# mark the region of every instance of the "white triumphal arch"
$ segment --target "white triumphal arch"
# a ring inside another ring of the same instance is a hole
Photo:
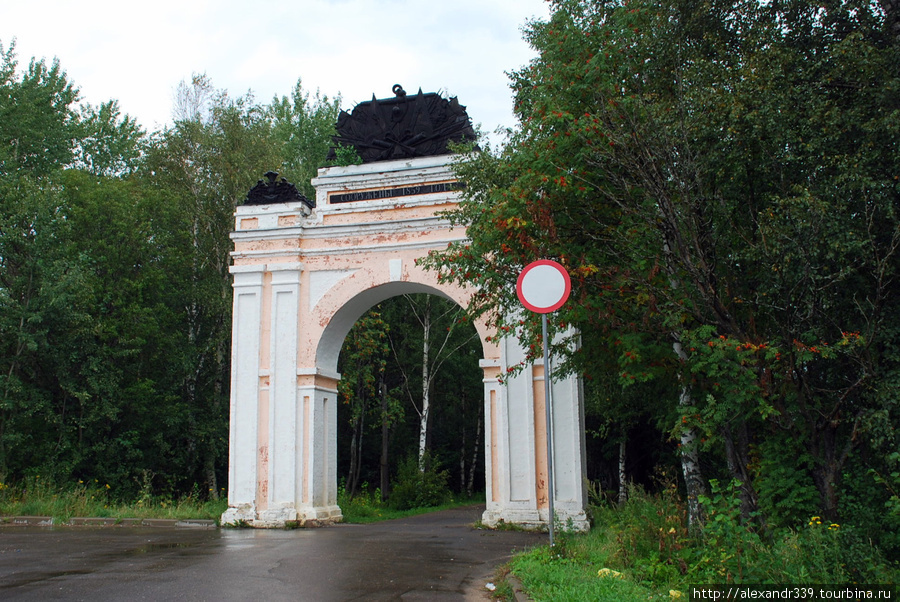
[[[222,523],[242,522],[259,527],[277,527],[295,521],[342,519],[337,502],[337,361],[344,338],[358,318],[378,302],[399,294],[423,292],[446,297],[465,307],[473,291],[437,281],[436,274],[417,267],[416,258],[465,238],[465,230],[453,227],[435,213],[454,207],[457,197],[451,165],[453,154],[369,160],[364,164],[320,169],[314,181],[316,201],[276,194],[290,184],[274,179],[253,189],[263,192],[236,209],[232,274],[234,288],[228,507]],[[489,333],[482,322],[476,325],[483,347],[486,501],[483,523],[494,525],[502,521],[529,526],[546,525],[548,518],[545,403],[542,366],[539,362],[503,384],[497,378],[526,356],[515,340],[484,342]],[[581,383],[574,377],[552,382],[555,486],[554,508],[557,520],[585,529],[584,449]],[[411,101],[399,96],[397,101],[375,101],[396,112],[396,105],[406,110]]]

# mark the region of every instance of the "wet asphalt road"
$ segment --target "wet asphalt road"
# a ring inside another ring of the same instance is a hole
[[[313,529],[281,530],[94,527],[5,527],[0,530],[0,600],[69,600],[116,601],[147,600],[225,601],[474,600],[488,600],[484,584],[492,579],[494,568],[506,561],[513,552],[546,542],[547,534],[473,529],[472,524],[480,517],[483,507],[469,507],[369,525],[342,525]]]

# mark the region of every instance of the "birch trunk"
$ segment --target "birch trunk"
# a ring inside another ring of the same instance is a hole
[[[430,335],[431,325],[430,296],[426,301],[425,311],[423,313],[422,324],[423,328],[422,367],[422,408],[420,414],[419,447],[418,454],[420,471],[425,471],[424,461],[427,444],[428,427],[428,423],[430,408],[430,381],[431,377],[430,370]]]
[[[619,445],[619,459],[618,472],[619,482],[618,503],[620,506],[625,504],[627,500],[627,485],[625,468],[626,464],[626,439],[623,438]]]
[[[463,426],[459,451],[459,477],[460,491],[464,491],[466,483],[466,464],[465,455],[466,457],[467,432],[465,427]],[[463,404],[462,409],[464,418],[465,420],[465,407]]]
[[[690,529],[700,528],[702,521],[702,511],[699,500],[700,496],[708,493],[703,479],[699,460],[698,441],[696,430],[693,426],[682,421],[680,436],[679,450],[687,494],[688,514],[688,525]],[[688,385],[682,384],[678,405],[682,412],[691,405],[692,399]],[[678,358],[684,362],[688,359],[682,347],[681,342],[677,340],[672,346]]]
[[[473,494],[474,490],[474,480],[476,468],[478,463],[482,424],[482,416],[479,414],[476,427],[475,442],[472,461],[470,465],[467,485],[466,490],[470,498]]]
[[[380,480],[381,500],[383,502],[387,501],[390,491],[389,466],[389,446],[390,424],[388,413],[388,404],[387,387],[382,373],[380,382],[381,410],[382,417],[381,432]]]

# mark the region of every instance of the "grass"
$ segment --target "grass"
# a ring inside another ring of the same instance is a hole
[[[364,524],[407,517],[480,503],[484,503],[484,496],[464,497],[452,497],[445,503],[440,505],[402,510],[393,509],[380,499],[380,491],[364,492],[358,494],[351,500],[341,488],[337,499],[343,515],[343,523]]]
[[[64,487],[59,487],[38,478],[33,478],[13,487],[0,483],[0,516],[52,516],[55,523],[64,523],[75,517],[197,520],[201,519],[218,521],[227,508],[227,499],[203,500],[196,496],[187,496],[174,500],[169,498],[144,494],[134,501],[118,501],[111,496],[109,487],[98,482],[76,484]],[[344,522],[362,524],[400,518],[484,502],[483,494],[479,497],[450,498],[446,503],[436,506],[399,510],[393,509],[380,501],[380,491],[360,493],[351,500],[341,490],[338,501],[342,510]]]
[[[534,601],[555,600],[579,601],[687,599],[690,585],[734,583],[807,584],[899,583],[900,565],[885,561],[878,550],[849,526],[827,525],[813,517],[807,524],[762,537],[744,525],[730,510],[734,506],[727,500],[719,506],[706,505],[707,525],[701,534],[687,532],[683,504],[671,493],[653,496],[636,489],[623,507],[608,504],[593,508],[594,528],[586,534],[562,533],[554,547],[543,546],[514,557],[509,566]]]
[[[0,516],[52,516],[55,523],[63,523],[74,517],[161,519],[195,520],[204,519],[218,520],[227,507],[227,500],[201,500],[193,495],[174,500],[163,497],[144,495],[132,502],[123,502],[112,499],[108,487],[99,483],[87,484],[83,483],[61,488],[36,478],[15,486],[0,485]]]

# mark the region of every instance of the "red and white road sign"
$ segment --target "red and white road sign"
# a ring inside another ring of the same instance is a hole
[[[518,277],[516,288],[518,298],[527,309],[536,313],[550,313],[560,308],[568,299],[571,289],[571,282],[568,274],[563,266],[553,260],[538,260],[525,267]]]

